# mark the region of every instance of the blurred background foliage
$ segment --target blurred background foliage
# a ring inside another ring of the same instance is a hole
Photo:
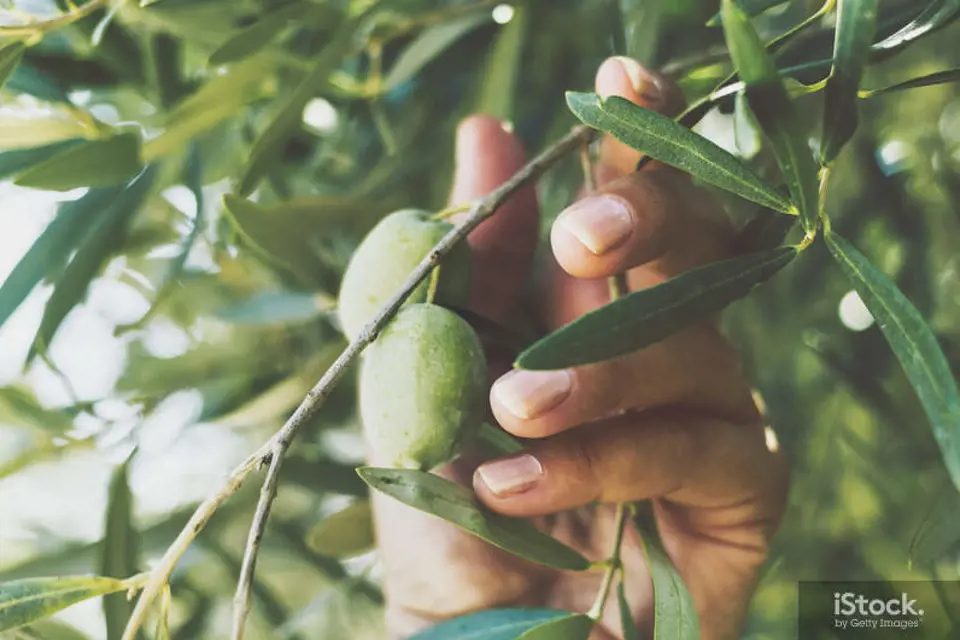
[[[721,31],[704,25],[717,9],[715,0],[527,0],[505,4],[475,0],[157,0],[140,5],[132,0],[46,34],[27,49],[0,96],[0,244],[5,278],[59,208],[90,224],[63,228],[35,253],[44,281],[20,307],[0,299],[0,397],[0,579],[79,573],[134,574],[158,558],[217,479],[278,427],[345,344],[332,313],[340,275],[354,245],[382,215],[401,207],[443,208],[449,186],[454,128],[462,117],[479,110],[510,121],[531,153],[560,136],[576,123],[563,104],[564,90],[590,90],[597,65],[610,54],[629,54],[673,74],[693,101],[730,72]],[[807,256],[725,315],[726,327],[741,351],[795,472],[790,507],[757,594],[746,633],[747,638],[794,637],[797,580],[959,578],[960,504],[919,403],[876,327],[818,243]],[[950,83],[861,101],[862,128],[835,168],[828,205],[835,225],[886,272],[930,321],[956,370],[960,370],[960,91]],[[249,635],[258,638],[381,638],[375,554],[365,553],[363,516],[321,529],[325,516],[364,498],[366,490],[352,470],[363,454],[349,379],[302,433],[288,460],[258,569]],[[257,491],[254,481],[217,513],[174,575],[172,629],[175,638],[220,638],[227,634],[231,596]],[[960,26],[955,23],[868,68],[863,87],[874,88],[960,65]],[[60,639],[118,637],[129,606],[117,595],[82,605],[9,637]],[[708,114],[698,130],[770,173],[776,165],[730,101]],[[581,185],[578,162],[572,158],[539,183],[545,228]],[[778,58],[781,67],[830,58],[833,35],[829,17],[797,38]],[[818,9],[814,1],[792,0],[757,17],[763,34],[777,35]],[[880,36],[894,32],[930,3],[916,0],[881,0]],[[19,11],[46,17],[71,8],[60,0],[2,2],[4,24],[20,24]],[[67,152],[92,140],[111,141],[111,148],[70,157]],[[816,96],[800,98],[811,127],[820,119]],[[740,224],[753,214],[749,205],[730,200],[730,214]],[[800,79],[819,80],[826,70],[815,67]],[[125,188],[143,164],[152,168]],[[237,188],[251,199],[228,198]]]

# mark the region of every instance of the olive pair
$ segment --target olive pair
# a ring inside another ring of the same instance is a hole
[[[470,249],[461,243],[444,259],[434,282],[429,279],[419,285],[365,353],[362,361],[359,385],[360,414],[367,440],[380,462],[402,468],[431,469],[453,458],[463,442],[470,438],[482,419],[486,394],[487,368],[481,344],[470,324],[442,305],[465,307],[470,271]],[[352,340],[403,284],[413,270],[452,228],[451,224],[420,210],[402,210],[389,215],[370,231],[353,254],[341,284],[338,311],[340,323],[347,337]]]

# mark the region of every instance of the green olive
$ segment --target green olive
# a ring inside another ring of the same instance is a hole
[[[453,227],[450,223],[432,218],[432,214],[421,210],[407,209],[389,214],[372,229],[354,252],[341,283],[338,305],[339,320],[346,336],[352,341],[363,327],[397,291],[420,262]],[[470,274],[470,251],[462,242],[442,261],[434,303],[450,306],[465,306]],[[426,302],[430,284],[429,279],[417,287],[408,299],[406,304]]]
[[[364,355],[360,377],[360,411],[366,437],[378,460],[395,467],[428,470],[448,461],[457,454],[459,445],[472,438],[482,418],[486,399],[487,369],[480,341],[470,325],[453,312],[433,304],[413,304],[402,308]]]

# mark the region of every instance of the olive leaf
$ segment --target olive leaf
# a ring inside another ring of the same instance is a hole
[[[477,433],[477,438],[481,446],[491,453],[495,457],[506,455],[512,455],[524,450],[524,446],[521,442],[498,426],[485,422],[479,425]]]
[[[15,70],[21,59],[26,48],[25,43],[17,41],[8,44],[0,48],[0,89],[2,89],[6,81]]]
[[[18,580],[0,584],[0,631],[17,628],[47,617],[78,602],[102,595],[127,590],[128,586],[124,581],[106,577],[48,577]]]
[[[786,3],[790,0],[736,0],[737,4],[747,16],[754,17],[767,10]],[[713,27],[722,25],[722,13],[718,11],[706,24]]]
[[[647,536],[642,536],[645,556],[653,585],[654,595],[654,640],[698,640],[700,636],[700,624],[696,608],[690,593],[668,556],[658,545]]]
[[[301,125],[304,106],[322,90],[327,87],[329,78],[351,45],[356,31],[363,23],[366,11],[345,20],[336,27],[333,38],[329,41],[316,58],[311,69],[300,82],[291,97],[275,116],[254,144],[249,161],[237,188],[238,195],[243,196],[249,195],[268,169],[276,160],[284,142],[292,132]]]
[[[209,65],[221,65],[241,60],[259,51],[266,46],[294,21],[301,19],[312,7],[317,6],[306,0],[293,2],[265,15],[252,24],[242,29],[226,41],[209,56]]]
[[[867,99],[883,95],[889,93],[924,87],[950,83],[960,82],[960,68],[954,68],[937,72],[927,75],[917,77],[909,80],[885,87],[869,90],[860,91],[858,95],[863,99]]]
[[[108,499],[101,553],[100,572],[104,577],[123,578],[136,574],[138,570],[138,534],[133,523],[133,499],[128,480],[129,460],[119,466],[112,475],[108,490]],[[102,601],[108,640],[118,640],[122,634],[133,608],[133,603],[122,594],[106,595]]]
[[[21,149],[16,149],[0,153],[0,179],[5,179],[20,173],[57,155],[86,142],[81,138],[75,138],[56,142],[40,146]]]
[[[102,211],[98,211],[96,219],[87,221],[82,240],[75,254],[56,279],[54,290],[45,307],[41,322],[27,356],[28,362],[41,353],[45,353],[62,322],[73,308],[83,300],[91,283],[115,252],[122,246],[131,220],[150,190],[156,173],[156,167],[150,167],[115,195]]]
[[[322,297],[312,293],[284,291],[262,293],[243,301],[215,310],[216,317],[226,322],[237,325],[282,325],[303,323],[316,319],[324,312],[325,306]]]
[[[837,26],[834,47],[832,70],[825,88],[825,102],[823,120],[823,130],[820,154],[821,164],[827,164],[832,161],[855,132],[859,121],[857,97],[861,77],[870,53],[870,49],[876,30],[878,0],[839,0]]]
[[[384,90],[395,88],[414,77],[418,72],[435,59],[466,34],[483,24],[488,22],[492,19],[487,11],[472,14],[426,29],[401,53],[384,80]]]
[[[634,292],[582,316],[543,338],[520,354],[515,364],[520,369],[548,370],[588,364],[612,358],[641,349],[695,324],[720,311],[733,301],[746,295],[755,286],[772,276],[795,258],[798,249],[791,246],[746,255],[701,266],[656,286]]]
[[[41,100],[50,102],[70,104],[71,103],[66,91],[60,83],[43,72],[27,61],[21,59],[19,63],[14,67],[5,84],[5,90],[31,95]]]
[[[786,238],[797,222],[797,217],[777,215],[767,209],[761,209],[738,231],[733,243],[736,253],[745,254],[772,249],[783,244]]]
[[[646,500],[635,505],[633,523],[640,536],[644,555],[653,586],[654,640],[698,640],[700,636],[700,622],[693,599],[682,578],[677,571],[664,548],[657,525],[652,503]]]
[[[315,248],[310,244],[313,236],[302,228],[305,221],[303,217],[286,215],[279,209],[269,209],[251,201],[227,193],[223,202],[228,216],[237,231],[269,262],[286,267],[289,271],[307,283],[320,284],[318,276],[328,270]]]
[[[169,621],[172,602],[172,597],[171,590],[169,585],[165,585],[161,593],[161,604],[154,636],[154,640],[170,640],[170,625]]]
[[[537,529],[527,520],[509,518],[489,511],[480,505],[471,490],[432,474],[414,470],[362,467],[356,471],[371,487],[412,507],[436,516],[505,551],[543,565],[565,570],[582,571],[590,567],[590,562],[577,552]]]
[[[621,579],[618,585],[617,596],[621,622],[621,626],[624,640],[640,640],[639,630],[631,612],[630,605],[626,598],[624,577],[621,573]]]
[[[140,134],[135,132],[126,132],[101,140],[93,140],[72,146],[19,174],[14,183],[21,186],[50,190],[64,191],[83,186],[96,187],[110,186],[128,181],[139,173],[143,166],[140,157]]]
[[[858,250],[840,235],[832,232],[826,235],[828,248],[844,274],[853,285],[865,305],[874,317],[917,394],[931,424],[934,436],[941,450],[948,471],[956,487],[960,490],[960,393],[949,364],[932,331],[919,312],[890,279],[881,272]]]
[[[928,567],[940,560],[952,547],[960,541],[960,495],[952,483],[945,482],[931,502],[923,518],[915,531],[908,548],[910,566]]]
[[[624,51],[625,55],[645,65],[653,65],[660,41],[662,20],[666,3],[665,0],[619,0],[620,15],[623,27]]]
[[[105,212],[123,190],[117,187],[92,189],[80,199],[62,204],[56,216],[17,264],[0,287],[0,325],[1,327],[34,288],[46,277],[58,274],[69,257],[86,237],[85,230]]]
[[[595,621],[587,615],[581,614],[570,614],[566,616],[545,622],[521,634],[516,640],[588,640]]]
[[[522,6],[518,6],[511,21],[505,25],[498,34],[487,60],[476,106],[473,111],[491,116],[503,121],[511,121],[513,114],[514,98],[523,61],[523,56],[528,28],[528,10]]]
[[[538,608],[517,608],[515,609],[491,609],[461,616],[432,627],[414,636],[409,640],[516,640],[518,635],[544,623],[569,616],[568,612],[554,609]]]
[[[890,54],[908,45],[922,37],[946,26],[960,16],[960,0],[933,0],[917,17],[897,31],[871,46],[872,53]]]
[[[214,77],[206,82],[194,93],[180,102],[170,111],[165,120],[167,126],[162,134],[144,143],[142,153],[144,160],[148,162],[176,152],[194,138],[213,128],[237,114],[241,107],[260,95],[265,80],[273,70],[274,62],[258,57],[251,58],[231,65],[228,72]]]
[[[118,326],[115,330],[115,336],[145,326],[148,321],[152,319],[163,303],[172,292],[184,270],[192,249],[203,233],[205,224],[205,204],[203,194],[203,167],[198,144],[192,145],[183,168],[183,181],[194,197],[195,210],[190,231],[182,241],[179,252],[169,263],[158,290],[145,313],[136,321],[130,324]]]
[[[807,144],[807,137],[772,59],[748,18],[732,0],[724,0],[722,7],[724,32],[731,57],[742,80],[745,84],[747,101],[761,129],[770,141],[793,201],[798,207],[804,229],[809,233],[816,228],[818,215],[818,169]]]
[[[373,548],[375,542],[371,506],[369,500],[359,500],[340,511],[324,518],[308,535],[308,543],[313,550],[323,555],[335,558],[346,558],[362,554]]]
[[[607,133],[649,157],[687,172],[703,181],[736,194],[744,198],[785,213],[796,213],[797,207],[734,156],[712,142],[665,116],[643,108],[617,96],[601,98],[596,94],[568,92],[566,96],[568,106],[577,118],[589,126]]]

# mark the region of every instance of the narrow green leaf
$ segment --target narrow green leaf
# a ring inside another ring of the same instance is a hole
[[[568,612],[554,609],[519,608],[515,609],[492,609],[466,615],[439,624],[414,636],[409,640],[517,640],[519,635],[545,622],[569,616]]]
[[[516,640],[588,640],[595,621],[587,615],[581,614],[570,614],[561,618],[545,622],[521,634]]]
[[[6,81],[14,71],[19,63],[27,46],[22,42],[11,42],[0,49],[0,89],[2,89]]]
[[[214,65],[222,65],[243,59],[259,51],[265,47],[295,20],[299,20],[315,5],[307,1],[295,1],[263,16],[259,20],[236,33],[210,55],[209,64]]]
[[[826,238],[829,250],[876,320],[916,392],[932,426],[934,436],[941,450],[947,468],[956,487],[960,490],[960,393],[948,362],[932,331],[918,311],[889,278],[879,271],[860,251],[836,233],[829,233]]]
[[[868,99],[889,93],[930,86],[951,83],[960,82],[960,68],[954,68],[911,79],[900,83],[885,87],[871,90],[861,91],[858,96],[864,99]]]
[[[581,571],[588,569],[591,563],[577,552],[537,529],[527,520],[510,518],[488,511],[479,504],[471,490],[432,474],[414,470],[365,467],[356,470],[363,480],[373,488],[414,508],[441,518],[501,549],[534,562],[559,569]]]
[[[224,197],[226,212],[239,233],[263,255],[268,261],[285,267],[308,283],[317,283],[317,276],[325,271],[326,267],[310,243],[312,237],[301,228],[303,222],[289,216],[283,217],[276,210],[268,209],[250,201],[229,194]]]
[[[652,66],[655,62],[654,58],[658,48],[662,31],[660,27],[664,10],[665,0],[619,0],[619,9],[623,26],[623,33],[625,48],[623,54],[645,65]]]
[[[883,53],[888,54],[903,48],[922,37],[946,26],[960,16],[960,0],[934,0],[916,18],[893,34],[872,45],[871,50],[875,53]]]
[[[340,559],[359,555],[372,549],[375,542],[371,506],[369,500],[359,500],[340,511],[324,518],[308,535],[308,544],[315,551],[323,555]]]
[[[952,483],[944,483],[932,501],[930,506],[915,532],[910,543],[908,551],[910,565],[927,568],[941,560],[950,549],[960,541],[960,496]]]
[[[171,590],[169,585],[165,585],[161,594],[161,602],[160,611],[157,622],[157,626],[154,635],[154,640],[170,640],[170,625],[169,621],[172,598]]]
[[[137,211],[152,185],[155,171],[149,168],[124,188],[97,217],[96,221],[90,221],[90,228],[86,229],[82,242],[74,256],[57,279],[53,293],[45,306],[40,325],[28,355],[28,361],[38,354],[46,351],[62,322],[73,308],[85,298],[89,286],[124,240],[130,220]]]
[[[131,179],[141,171],[143,165],[140,159],[140,133],[129,132],[119,134],[107,139],[88,141],[70,148],[36,165],[17,176],[15,183],[21,186],[50,190],[64,191],[83,186],[96,187],[111,186]]]
[[[101,549],[100,572],[103,576],[117,578],[126,578],[138,573],[138,535],[133,523],[133,498],[128,482],[129,460],[116,469],[110,481],[103,539]],[[119,640],[133,609],[133,602],[127,599],[125,594],[108,595],[103,598],[103,608],[107,631],[107,640]]]
[[[618,586],[617,595],[621,622],[621,626],[624,640],[640,640],[639,630],[631,612],[630,605],[626,597],[624,580],[621,578]]]
[[[43,162],[56,155],[86,142],[84,139],[77,138],[57,142],[37,147],[11,150],[0,154],[0,179],[5,179]]]
[[[121,192],[121,188],[103,188],[91,190],[82,197],[61,206],[56,217],[34,243],[0,287],[0,325],[1,327],[34,288],[44,277],[57,273],[85,236],[85,231]]]
[[[822,139],[820,153],[822,165],[832,161],[855,132],[859,120],[857,98],[861,76],[868,59],[876,29],[878,0],[839,0],[837,28],[835,39],[832,72],[826,84]]]
[[[385,78],[384,88],[390,90],[415,77],[424,67],[437,58],[452,45],[465,35],[482,24],[489,22],[491,18],[488,11],[467,15],[449,22],[428,28],[419,34],[402,52]]]
[[[505,455],[511,455],[524,450],[524,445],[514,437],[498,426],[485,422],[479,425],[477,437],[482,447],[488,450],[492,455],[497,457]]]
[[[279,111],[255,143],[247,166],[238,186],[238,193],[242,196],[249,195],[277,158],[284,142],[301,124],[303,110],[309,101],[327,87],[329,78],[351,45],[356,31],[362,25],[366,12],[346,20],[335,29],[333,37],[317,57],[312,68],[301,81],[291,97]]]
[[[772,59],[748,18],[732,0],[724,0],[722,6],[724,32],[731,57],[746,88],[747,99],[761,129],[770,141],[777,159],[783,178],[799,211],[804,230],[810,233],[816,228],[818,215],[818,170],[807,143],[807,137]]]
[[[142,153],[145,163],[178,151],[193,139],[241,112],[242,107],[260,96],[266,79],[273,76],[274,62],[258,57],[254,57],[232,65],[226,74],[216,76],[204,83],[202,87],[171,110],[166,119],[166,129],[162,134],[144,143]]]
[[[41,100],[71,104],[67,93],[61,84],[38,69],[27,61],[21,59],[7,80],[4,88],[8,91],[31,95]]]
[[[515,92],[522,63],[528,25],[527,10],[524,6],[517,6],[512,20],[502,28],[488,57],[475,112],[488,115],[503,121],[512,121]]]
[[[768,210],[761,210],[739,230],[733,243],[737,254],[745,254],[772,249],[783,244],[787,236],[798,220],[791,216],[778,215]]]
[[[193,144],[189,152],[183,170],[183,181],[194,197],[195,208],[191,230],[182,242],[179,254],[169,262],[161,284],[148,309],[141,318],[130,324],[118,326],[115,331],[115,335],[121,335],[125,332],[141,328],[151,320],[178,283],[194,245],[203,233],[206,221],[203,191],[203,165],[198,144]]]
[[[786,3],[790,0],[736,0],[736,2],[743,12],[750,17],[754,17],[767,10]],[[707,26],[714,27],[722,25],[722,15],[719,11],[707,22]]]
[[[653,585],[654,595],[654,640],[700,640],[700,623],[694,602],[689,591],[667,555],[650,536],[642,535],[644,552]]]
[[[214,313],[220,319],[233,324],[242,325],[281,325],[301,323],[313,320],[320,316],[326,308],[317,294],[283,291],[281,292],[267,292],[230,306],[219,309]]]
[[[0,631],[17,628],[48,617],[78,602],[102,595],[127,590],[124,581],[105,577],[50,577],[19,580],[0,584]]]
[[[774,188],[748,168],[737,158],[713,143],[669,118],[638,106],[620,97],[612,96],[603,99],[593,93],[567,92],[566,97],[568,106],[577,118],[589,126],[607,133],[648,156],[689,173],[703,181],[773,209],[787,213],[796,213],[796,208]]]
[[[519,369],[550,370],[588,364],[612,358],[641,349],[704,320],[737,299],[744,297],[753,287],[774,275],[797,255],[797,247],[781,247],[776,249],[742,256],[701,266],[656,286],[634,292],[581,317],[543,338],[520,354],[515,364]]]
[[[0,388],[0,422],[24,425],[44,432],[51,436],[62,436],[73,428],[73,417],[66,409],[48,409],[41,406],[34,392],[26,386],[9,386]]]

